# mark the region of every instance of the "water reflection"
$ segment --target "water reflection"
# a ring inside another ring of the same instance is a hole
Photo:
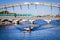
[[[33,21],[33,24],[37,24],[41,25],[48,24],[47,21],[46,21],[42,19],[38,19],[38,20]]]
[[[21,31],[19,27],[23,27],[22,28],[24,27],[19,25],[15,25],[3,26],[1,27],[0,25],[0,40],[60,40],[60,25],[54,25],[48,24],[50,25],[42,25],[39,27],[38,28],[34,28],[34,30],[30,31]]]
[[[60,20],[51,20],[49,23],[51,24],[60,25]]]

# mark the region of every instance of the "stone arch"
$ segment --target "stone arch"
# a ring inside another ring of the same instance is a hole
[[[33,24],[37,24],[41,25],[44,24],[48,24],[47,21],[46,21],[42,19],[37,19],[33,21]]]
[[[60,25],[60,20],[52,20],[48,23],[56,25]]]

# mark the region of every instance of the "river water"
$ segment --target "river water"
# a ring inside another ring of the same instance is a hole
[[[46,25],[42,25],[38,28],[33,31],[33,30],[29,32],[25,32],[20,30],[19,27],[23,27],[19,25],[17,25],[11,24],[13,25],[1,26],[0,27],[0,40],[60,40],[60,25],[54,25],[50,24]]]

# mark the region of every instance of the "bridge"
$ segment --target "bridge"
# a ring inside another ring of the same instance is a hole
[[[46,6],[44,5],[49,6],[53,7],[51,6],[60,7],[60,3],[56,3],[44,2],[19,2],[21,3],[16,3],[6,4],[0,5],[0,8],[7,8],[16,6],[20,6],[21,7],[23,5],[28,5],[29,8],[29,5],[37,5],[35,6],[39,5],[43,5]]]
[[[60,15],[60,3],[56,3],[44,2],[18,2],[20,3],[16,3],[6,4],[1,4],[0,6],[0,10],[7,11],[9,11],[6,9],[11,8],[12,8],[14,13],[16,12],[14,12],[15,8],[13,7],[19,6],[20,8],[18,9],[22,10],[22,6],[27,5],[27,9],[28,9],[26,13],[28,14],[29,12],[30,7],[28,6],[32,5],[36,5],[35,6],[34,8],[36,9],[34,12],[34,13],[37,12],[37,7],[38,5],[42,6],[40,5],[45,6],[50,6],[51,8],[50,7],[51,10],[50,11],[52,16],[52,11],[53,7],[55,7],[59,8],[59,12],[58,12]],[[22,14],[22,13],[21,12],[21,14]]]
[[[9,11],[6,9],[12,7],[13,11],[15,10],[14,7],[16,6],[20,6],[21,11],[22,10],[22,6],[25,5],[27,5],[28,10],[27,11],[31,8],[28,6],[32,5],[35,5],[35,9],[37,9],[37,7],[38,5],[49,6],[51,7],[51,11],[50,9],[51,15],[50,16],[52,15],[52,8],[55,7],[59,8],[59,10],[58,14],[60,15],[60,3],[55,3],[43,2],[19,2],[21,3],[17,3],[5,4],[0,5],[0,10],[2,10]],[[24,19],[22,21],[28,20],[32,22],[31,23],[35,20],[38,19],[42,19],[48,22],[49,24],[49,21],[54,20],[59,20],[60,18],[60,17],[38,17],[32,16],[33,17],[25,16],[27,17],[19,16],[16,17],[12,16],[0,16],[0,19],[5,20],[3,19],[13,20],[14,18],[15,22],[21,20],[19,19]],[[29,12],[26,13],[29,14]],[[37,11],[38,10],[36,10],[36,11]],[[22,14],[22,13],[21,12],[21,14]]]
[[[2,21],[6,19],[11,21],[16,24],[17,24],[17,21],[21,22],[26,21],[31,21],[29,22],[33,23],[33,21],[40,19],[41,19],[47,22],[48,23],[53,20],[60,20],[60,17],[15,17],[17,18],[13,17],[4,17],[4,18],[0,18],[1,19],[2,19]]]

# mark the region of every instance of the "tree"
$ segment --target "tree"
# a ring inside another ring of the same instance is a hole
[[[0,14],[8,14],[10,12],[6,11],[2,11],[1,13],[0,11]]]

